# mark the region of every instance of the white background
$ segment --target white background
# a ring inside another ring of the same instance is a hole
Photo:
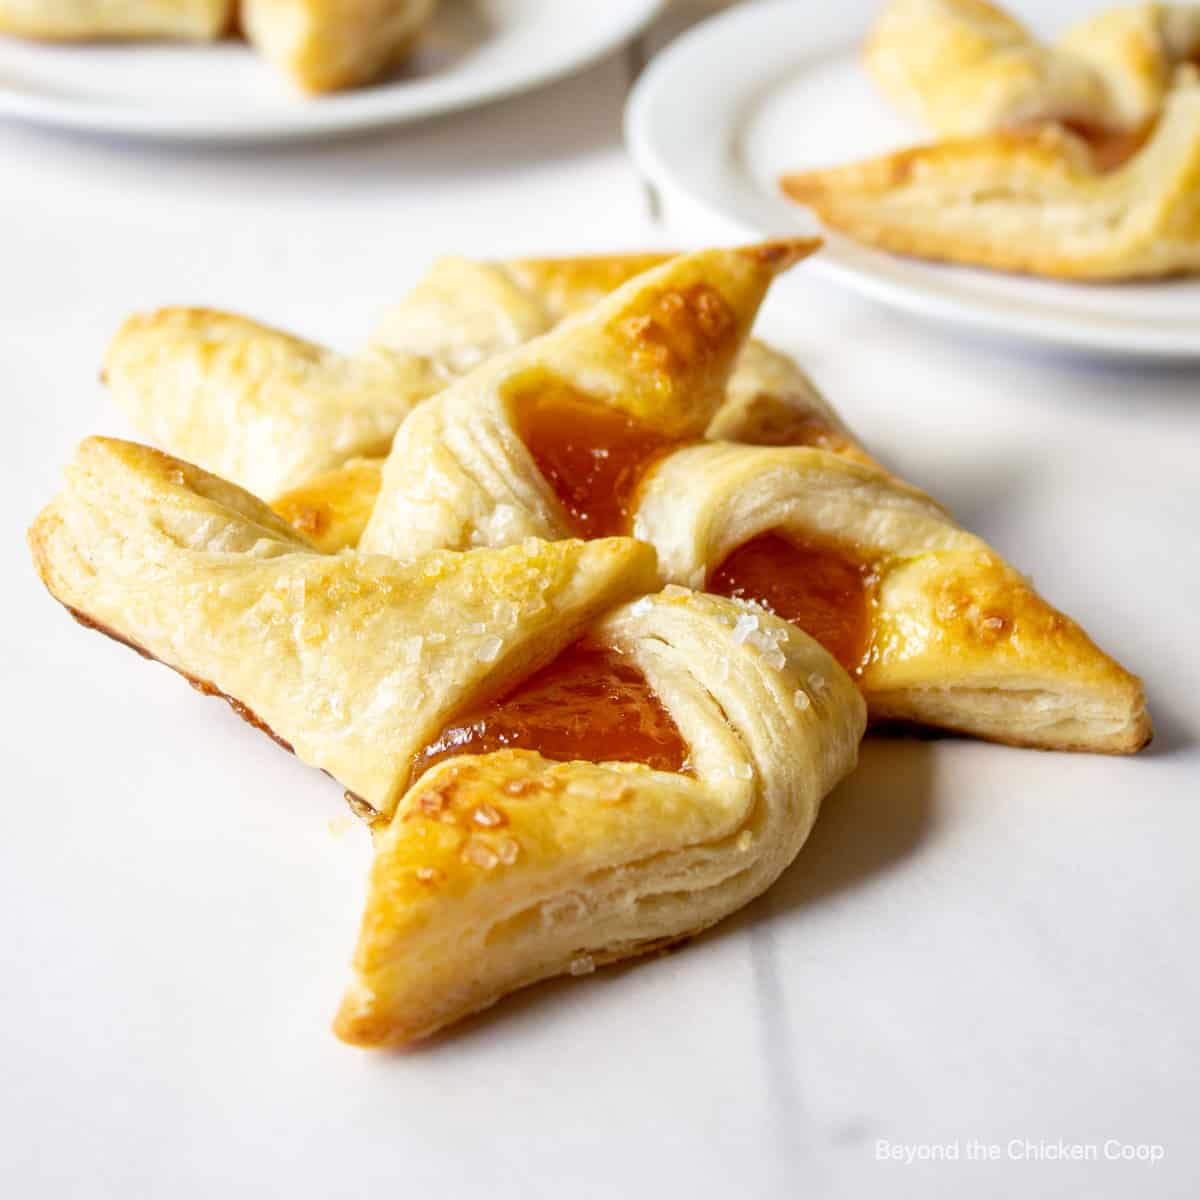
[[[480,113],[333,146],[235,152],[172,152],[0,128],[0,344],[9,428],[0,475],[4,727],[9,747],[0,865],[0,1194],[23,1198],[391,1195],[535,1197],[1193,1196],[1200,1169],[1195,1083],[1200,1060],[1196,845],[1200,836],[1200,657],[1197,650],[1200,374],[1029,357],[887,314],[795,272],[769,300],[762,331],[798,356],[872,448],[996,544],[1147,683],[1158,735],[1135,760],[1039,754],[949,740],[867,742],[860,771],[831,797],[809,846],[767,898],[681,952],[643,964],[531,990],[441,1041],[406,1055],[354,1052],[328,1034],[363,900],[368,839],[344,814],[340,790],[165,671],[74,625],[35,581],[22,536],[76,442],[89,432],[129,433],[95,380],[105,342],[127,311],[176,302],[227,306],[348,348],[440,251],[497,256],[668,245],[703,239],[687,212],[655,225],[618,139],[627,71],[614,59],[573,80]],[[877,1164],[875,1142],[942,1143],[967,1140],[1161,1143],[1163,1163]]]

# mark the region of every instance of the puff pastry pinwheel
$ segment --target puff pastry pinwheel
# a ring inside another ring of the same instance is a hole
[[[1056,47],[1040,45],[1012,18],[981,0],[890,0],[868,41],[867,67],[895,104],[948,140],[904,150],[862,163],[786,174],[780,182],[787,196],[812,208],[826,226],[867,244],[916,256],[1075,280],[1118,280],[1158,277],[1196,270],[1200,263],[1200,224],[1195,197],[1200,143],[1200,103],[1195,71],[1200,58],[1200,5],[1148,4],[1101,13],[1070,31]]]
[[[357,456],[385,454],[396,428],[416,403],[440,389],[448,379],[429,359],[379,348],[347,357],[234,314],[202,309],[176,308],[130,317],[112,339],[102,372],[112,395],[138,432],[163,448],[236,483],[259,496],[271,498]]]
[[[234,0],[135,0],[131,3],[118,0],[0,0],[0,32],[42,40],[165,39],[192,40],[211,40],[217,38],[232,25],[234,13]]]
[[[875,719],[916,721],[1021,745],[1132,752],[1150,736],[1141,684],[1094,646],[1077,626],[1042,600],[996,553],[954,523],[934,502],[869,464],[853,445],[848,454],[801,445],[765,447],[701,441],[715,393],[725,382],[707,361],[697,381],[692,354],[670,363],[653,403],[644,403],[645,369],[611,331],[629,327],[630,315],[655,307],[706,260],[698,256],[673,261],[630,282],[596,307],[519,350],[492,360],[418,408],[398,431],[360,547],[410,560],[434,549],[508,544],[523,538],[632,534],[655,545],[666,577],[674,583],[759,601],[819,638],[859,680]]]
[[[527,983],[645,952],[704,929],[763,891],[798,853],[824,796],[854,765],[866,708],[845,672],[812,638],[750,605],[675,588],[627,602],[657,585],[652,550],[630,539],[523,543],[506,549],[430,555],[409,569],[376,555],[316,553],[253,496],[197,468],[140,445],[93,438],[81,446],[60,495],[38,518],[29,535],[38,568],[51,592],[79,617],[233,700],[237,710],[349,787],[374,819],[376,848],[352,980],[334,1026],[339,1037],[362,1046],[392,1045],[426,1035]]]

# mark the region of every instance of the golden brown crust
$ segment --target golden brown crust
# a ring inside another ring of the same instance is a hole
[[[307,91],[318,93],[335,91],[371,83],[406,57],[434,11],[436,0],[241,0],[239,15],[241,26],[248,40],[270,61],[284,70],[296,84]]]
[[[660,441],[684,441],[702,436],[721,404],[736,357],[745,343],[751,322],[775,273],[819,246],[810,238],[770,244],[763,250],[708,250],[680,256],[635,278],[599,304],[525,346],[489,361],[418,408],[399,430],[384,468],[383,486],[362,539],[363,548],[411,561],[432,548],[504,544],[525,537],[563,537],[572,530],[571,518],[536,464],[519,431],[519,407],[540,389],[571,395],[578,403],[652,431]]]
[[[1142,682],[1101,651],[1075,622],[1047,604],[1019,573],[924,494],[880,472],[810,448],[758,448],[710,443],[682,450],[663,461],[649,477],[638,512],[636,534],[655,545],[665,577],[701,588],[734,550],[769,532],[803,543],[837,544],[872,566],[868,650],[858,676],[873,720],[918,722],[1029,747],[1130,753],[1149,740],[1150,728]]]
[[[324,553],[333,553],[344,548],[357,546],[375,503],[381,485],[383,458],[352,459],[340,467],[317,475],[306,483],[279,496],[272,503],[273,510]]]
[[[408,570],[382,557],[357,554],[322,555],[252,496],[198,468],[137,444],[93,437],[80,446],[59,496],[39,515],[29,534],[35,562],[48,589],[60,602],[187,676],[239,701],[304,760],[326,770],[378,812],[388,814],[407,782],[413,753],[461,706],[544,664],[615,603],[653,588],[657,580],[652,550],[632,541],[530,543],[497,552],[430,556]]]
[[[1177,89],[1149,142],[1121,167],[1106,173],[1094,166],[1083,141],[1057,126],[1030,133],[1004,132],[916,147],[859,164],[787,175],[780,182],[787,196],[814,209],[824,224],[860,242],[903,254],[1081,281],[1162,277],[1200,269],[1200,85]]]
[[[897,107],[935,133],[951,137],[971,136],[1011,127],[1051,121],[1111,130],[1136,129],[1157,117],[1179,69],[1200,55],[1200,6],[1150,3],[1113,8],[1091,17],[1068,31],[1058,45],[1043,45],[1006,12],[984,0],[887,0],[867,41],[864,61],[875,81]]]
[[[231,0],[35,0],[0,0],[0,33],[47,41],[146,40],[171,39],[199,41],[216,39],[232,25],[234,12]]]
[[[848,677],[810,637],[758,611],[746,636],[747,605],[676,589],[642,596],[655,583],[653,551],[631,540],[540,543],[459,555],[431,554],[409,571],[382,557],[318,554],[254,497],[182,461],[138,445],[93,438],[81,445],[62,491],[29,532],[35,563],[48,587],[80,620],[167,664],[351,788],[353,805],[372,820],[378,845],[351,983],[335,1024],[339,1036],[358,1045],[396,1045],[428,1034],[527,983],[673,942],[722,918],[769,887],[805,841],[824,795],[853,767],[866,709]],[[657,770],[636,761],[550,761],[531,749],[453,756],[422,770],[417,753],[454,720],[536,672],[582,635],[635,667],[678,736],[686,770]]]
[[[751,640],[736,632],[748,609],[731,601],[673,589],[614,612],[588,635],[627,654],[641,668],[693,751],[691,771],[680,775],[626,762],[552,762],[529,750],[506,750],[440,762],[416,780],[379,837],[351,983],[334,1026],[339,1038],[364,1046],[401,1045],[488,1005],[518,986],[658,949],[707,927],[763,890],[793,857],[810,829],[820,798],[852,765],[865,713],[849,679],[811,639],[758,611]]]
[[[201,308],[168,308],[127,318],[107,350],[103,374],[112,396],[140,434],[169,451],[269,499],[357,456],[386,453],[396,428],[416,403],[439,390],[447,380],[442,370],[422,357],[378,349],[348,357],[239,315]]]

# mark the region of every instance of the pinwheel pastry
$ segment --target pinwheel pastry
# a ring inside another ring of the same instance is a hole
[[[635,278],[594,308],[513,352],[492,359],[417,408],[398,431],[360,547],[410,562],[435,549],[507,545],[524,539],[632,534],[656,546],[668,580],[758,601],[818,637],[857,678],[875,719],[914,721],[1026,746],[1129,752],[1145,744],[1150,730],[1140,683],[1094,645],[1077,625],[1048,605],[1015,570],[926,496],[849,454],[803,445],[766,447],[715,442],[699,445],[720,403],[746,322],[704,315],[696,300],[698,280],[713,270],[711,257],[684,256]]]
[[[751,605],[671,587],[659,593],[652,549],[631,539],[527,541],[502,549],[434,553],[409,566],[366,553],[320,554],[252,495],[183,461],[132,443],[92,438],[80,447],[59,495],[34,523],[29,541],[48,590],[82,620],[173,668],[347,787],[376,830],[376,850],[352,980],[334,1027],[341,1038],[363,1045],[395,1044],[423,1036],[529,982],[641,953],[704,929],[765,889],[800,849],[827,791],[852,768],[865,722],[865,707],[847,675],[815,640]]]
[[[0,32],[47,40],[115,40],[152,39],[212,40],[237,29],[270,61],[284,70],[295,83],[309,92],[328,92],[373,82],[407,56],[419,32],[427,25],[438,0],[237,0],[135,0],[130,4],[113,0],[0,0]]]
[[[867,65],[889,99],[948,140],[910,148],[861,163],[786,174],[780,182],[787,196],[812,208],[826,225],[866,244],[917,256],[1079,280],[1114,280],[1165,276],[1200,269],[1200,90],[1195,72],[1200,53],[1200,6],[1147,4],[1105,12],[1070,31],[1057,47],[1039,45],[1014,19],[980,0],[890,0],[867,46]]]

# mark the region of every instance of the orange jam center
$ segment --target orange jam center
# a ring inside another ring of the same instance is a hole
[[[629,533],[639,485],[652,466],[666,454],[684,444],[680,439],[668,437],[642,426],[625,413],[603,407],[595,401],[561,383],[552,381],[519,395],[513,405],[517,432],[570,518],[573,533],[586,539]]]
[[[776,533],[766,533],[738,547],[710,574],[707,590],[722,595],[756,601],[775,614],[791,622],[819,641],[847,670],[857,674],[865,666],[870,644],[870,608],[874,583],[873,566],[834,546],[795,542]]]
[[[643,763],[655,769],[677,772],[686,769],[688,750],[676,726],[639,670],[618,652],[578,642],[567,649],[551,663],[500,698],[462,716],[414,759],[414,778],[441,759],[466,754],[483,754],[507,748],[533,749],[552,761],[619,761]]]
[[[1137,153],[1149,140],[1154,128],[1153,122],[1131,130],[1111,130],[1085,124],[1067,122],[1065,127],[1084,140],[1089,148],[1093,164],[1097,171],[1104,173],[1118,169]]]

